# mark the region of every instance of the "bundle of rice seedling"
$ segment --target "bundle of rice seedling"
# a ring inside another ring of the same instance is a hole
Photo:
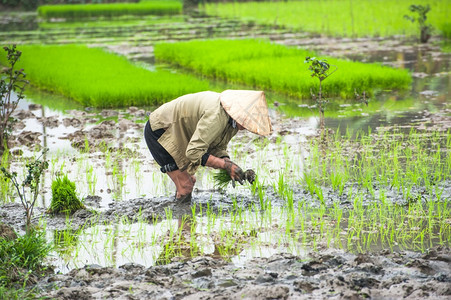
[[[213,176],[215,183],[215,187],[216,187],[220,189],[225,189],[227,186],[232,180],[232,179],[226,170],[222,169],[213,175]],[[244,172],[244,180],[248,181],[251,185],[256,180],[256,176],[255,172],[251,169],[249,169]],[[232,183],[235,188],[233,181]]]

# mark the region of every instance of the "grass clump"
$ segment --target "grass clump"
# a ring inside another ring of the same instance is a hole
[[[33,229],[23,236],[11,239],[0,237],[0,264],[3,266],[0,269],[0,296],[14,295],[11,290],[19,289],[29,283],[33,283],[46,269],[43,263],[45,259],[51,251],[51,246],[46,241],[44,232]]]
[[[416,36],[418,31],[417,25],[406,22],[403,17],[408,11],[410,5],[415,4],[430,5],[431,9],[428,19],[434,28],[442,28],[443,23],[449,22],[449,0],[421,0],[417,1],[407,0],[392,1],[388,0],[363,0],[359,1],[329,0],[318,1],[314,0],[304,1],[278,1],[215,3],[208,3],[202,6],[206,14],[229,18],[237,18],[247,21],[252,21],[257,23],[283,26],[307,32],[319,33],[331,36],[356,37],[373,36],[371,37],[401,35]]]
[[[82,203],[77,196],[75,183],[68,179],[67,175],[56,178],[52,183],[52,198],[51,205],[49,211],[51,213],[68,213],[70,214],[76,211],[85,207]]]
[[[299,49],[291,48],[261,40],[219,40],[194,41],[175,43],[163,43],[155,46],[155,56],[157,60],[169,62],[173,64],[206,76],[224,80],[228,82],[245,84],[255,88],[275,91],[300,98],[311,98],[311,90],[316,91],[317,85],[314,78],[310,77],[310,72],[304,64],[305,56],[316,56],[313,52]],[[367,64],[332,58],[326,58],[330,65],[335,65],[340,71],[338,75],[331,77],[323,88],[323,95],[331,97],[354,98],[355,90],[370,93],[376,89],[388,90],[393,89],[407,89],[412,79],[407,70],[395,69],[377,64]]]
[[[156,0],[154,1],[148,1],[140,3],[122,3],[100,4],[82,4],[60,5],[46,5],[40,6],[37,10],[39,17],[46,19],[57,18],[63,18],[73,20],[84,18],[103,17],[111,18],[126,15],[140,16],[151,15],[168,15],[181,14],[182,10],[182,3],[179,1],[162,1]]]
[[[86,106],[99,107],[122,107],[160,104],[184,94],[208,89],[208,82],[197,80],[190,76],[182,75],[160,70],[151,71],[133,64],[125,58],[97,48],[90,48],[80,45],[49,46],[23,45],[21,61],[16,65],[27,70],[27,77],[32,85],[42,89],[64,95]],[[6,56],[0,56],[0,63],[5,64]]]

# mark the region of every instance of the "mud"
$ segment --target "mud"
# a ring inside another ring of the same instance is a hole
[[[56,274],[43,279],[35,286],[40,296],[61,299],[365,299],[394,299],[398,298],[415,299],[449,299],[451,295],[451,257],[449,249],[435,248],[424,254],[410,252],[392,253],[385,251],[379,253],[354,255],[343,251],[330,249],[310,254],[304,258],[282,253],[266,258],[257,258],[240,265],[215,259],[211,257],[197,257],[187,261],[175,261],[168,264],[148,268],[135,264],[126,264],[116,268],[107,268],[97,265],[89,265],[64,275]]]

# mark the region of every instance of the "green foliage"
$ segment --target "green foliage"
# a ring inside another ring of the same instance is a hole
[[[50,252],[52,248],[46,241],[44,232],[36,230],[30,230],[28,233],[15,239],[11,240],[0,238],[0,263],[2,267],[0,269],[0,286],[9,287],[18,283],[22,285],[27,283],[31,276],[39,275],[38,271],[42,271],[44,269],[43,262]]]
[[[84,206],[77,196],[75,183],[69,180],[66,174],[62,177],[57,177],[52,183],[52,199],[49,211],[52,213],[68,213],[70,214],[80,209],[84,209]]]
[[[318,86],[314,78],[309,78],[310,71],[306,69],[300,69],[299,64],[303,62],[306,56],[316,56],[310,51],[286,47],[261,40],[252,39],[247,40],[221,40],[193,41],[174,43],[164,43],[155,45],[155,58],[160,61],[166,61],[205,76],[224,80],[228,82],[245,84],[251,87],[266,90],[272,90],[300,98],[310,98],[310,90]],[[341,70],[340,76],[334,76],[329,79],[327,84],[323,89],[323,93],[330,97],[336,96],[344,98],[353,98],[355,89],[370,93],[376,89],[407,89],[411,81],[411,76],[407,70],[394,69],[378,64],[367,64],[332,58],[327,58],[327,62]]]
[[[297,29],[303,32],[319,33],[331,36],[362,37],[368,37],[404,35],[412,36],[417,35],[417,29],[414,24],[406,23],[402,16],[404,15],[408,6],[412,4],[412,0],[329,0],[305,0],[303,1],[272,1],[217,3],[208,3],[200,7],[209,15],[214,15],[229,18],[238,18],[244,21],[250,21],[262,24],[277,25]],[[429,4],[431,8],[430,21],[435,28],[442,28],[443,23],[449,22],[449,0],[418,0],[417,3],[424,5]]]
[[[38,196],[39,192],[41,176],[48,167],[48,163],[45,159],[41,160],[41,156],[46,153],[47,149],[45,149],[40,157],[26,164],[27,174],[24,180],[20,183],[18,182],[17,177],[17,172],[9,172],[3,165],[0,169],[4,176],[3,180],[9,180],[15,187],[22,204],[25,210],[26,214],[26,223],[27,231],[30,231],[31,220],[33,213],[34,206]],[[31,195],[31,199],[27,199],[26,189],[28,189]]]
[[[308,68],[311,72],[311,77],[316,77],[319,81],[319,90],[318,95],[311,94],[317,104],[320,116],[320,127],[322,135],[323,135],[325,128],[325,117],[324,119],[325,105],[329,102],[322,97],[322,81],[324,80],[334,73],[338,69],[330,70],[330,64],[325,59],[323,60],[316,59],[315,57],[311,57],[307,56],[305,59],[304,63],[308,63],[310,64]]]
[[[143,16],[144,15],[165,15],[180,14],[182,11],[182,3],[177,1],[147,1],[149,2],[135,3],[120,3],[106,4],[66,5],[46,5],[38,7],[38,15],[44,19],[59,18],[64,18],[74,20],[82,18],[101,17],[106,17],[110,18],[125,15]]]
[[[11,125],[13,122],[11,115],[16,108],[20,100],[24,97],[23,93],[26,85],[28,83],[25,79],[25,73],[21,70],[15,70],[16,64],[21,56],[22,52],[17,50],[15,45],[10,47],[6,46],[2,48],[6,51],[6,63],[8,66],[0,74],[0,156],[7,146],[8,137],[11,131]],[[16,98],[12,97],[12,92],[16,92]],[[4,80],[3,75],[4,74],[6,75]]]
[[[413,16],[404,15],[405,18],[413,23],[417,22],[420,29],[420,40],[422,43],[426,43],[429,39],[431,37],[432,29],[432,25],[428,23],[426,23],[427,18],[427,14],[430,10],[430,7],[428,3],[426,6],[420,5],[410,5],[409,9],[412,13],[416,13],[417,17]]]
[[[122,107],[160,104],[188,93],[208,90],[209,84],[205,81],[197,80],[191,76],[176,74],[167,71],[159,70],[151,71],[131,63],[125,58],[97,48],[89,48],[81,45],[47,46],[29,45],[31,46],[23,46],[24,54],[21,58],[19,65],[27,69],[27,76],[32,84],[43,89],[64,95],[87,106],[98,107]],[[0,55],[0,63],[4,62],[5,58]]]
[[[304,63],[310,63],[309,68],[308,68],[311,72],[311,77],[316,77],[321,81],[322,81],[331,75],[336,69],[333,71],[330,70],[330,64],[325,59],[321,60],[317,59],[314,57],[308,57],[310,56],[306,57]]]

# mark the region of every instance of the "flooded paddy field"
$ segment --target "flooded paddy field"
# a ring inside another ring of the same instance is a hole
[[[312,49],[324,54],[410,69],[414,78],[411,89],[404,94],[381,90],[366,104],[360,101],[333,99],[326,111],[327,141],[318,138],[319,123],[314,103],[267,92],[274,132],[267,140],[248,133],[239,133],[228,146],[232,159],[245,169],[254,169],[258,176],[257,184],[217,189],[213,178],[214,170],[203,168],[199,169],[192,203],[184,205],[173,201],[175,188],[151,157],[142,136],[147,114],[155,107],[136,107],[102,110],[87,108],[58,96],[31,90],[16,112],[17,120],[11,145],[11,168],[20,172],[28,158],[38,156],[42,148],[49,148],[46,157],[50,165],[44,176],[33,222],[46,229],[48,240],[55,245],[49,263],[55,272],[32,285],[39,296],[60,299],[126,298],[133,299],[299,299],[422,298],[447,299],[451,294],[451,260],[450,157],[449,53],[442,51],[438,42],[423,46],[404,39],[333,39],[217,19],[189,19],[173,25],[163,24],[118,26],[118,30],[96,28],[64,27],[4,32],[0,39],[7,42],[19,40],[24,43],[56,43],[75,42],[104,47],[150,68],[154,67],[153,44],[160,40],[224,37],[266,37],[278,43]],[[51,182],[61,172],[74,181],[86,207],[70,216],[48,214],[47,209],[51,201]],[[25,228],[25,214],[11,187],[2,186],[3,204],[0,208],[1,221],[23,234]],[[218,88],[244,88],[216,82]]]

